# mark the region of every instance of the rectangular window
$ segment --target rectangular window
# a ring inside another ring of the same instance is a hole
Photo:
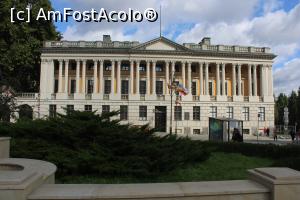
[[[156,72],[163,72],[163,68],[162,65],[158,65],[157,63],[156,68]]]
[[[129,71],[129,67],[130,69],[129,65],[123,64],[121,67],[121,71]]]
[[[87,112],[92,112],[92,105],[85,105],[84,107],[84,111]]]
[[[200,129],[193,129],[193,134],[196,135],[200,135],[201,134]]]
[[[128,120],[128,106],[124,105],[121,105],[120,108],[120,120]]]
[[[259,107],[258,110],[258,117],[259,121],[265,121],[265,108],[263,107]]]
[[[139,70],[141,71],[139,72],[146,72],[146,65],[144,64],[140,64]]]
[[[102,114],[107,113],[111,112],[110,111],[110,106],[108,105],[102,105]]]
[[[139,120],[142,121],[146,121],[147,119],[147,106],[139,106]]]
[[[249,121],[249,107],[243,107],[243,114],[242,112],[243,116],[243,120],[245,121]]]
[[[75,93],[76,87],[76,80],[71,80],[70,93],[73,94]]]
[[[180,66],[176,64],[175,67],[175,72],[180,72]]]
[[[127,80],[122,80],[121,83],[121,94],[125,94],[124,95],[128,94],[129,86],[129,81]]]
[[[193,81],[192,84],[192,95],[194,96],[198,95],[196,93],[197,89],[197,85],[195,81]]]
[[[54,93],[58,93],[58,79],[55,79],[54,89]]]
[[[180,106],[175,106],[174,109],[174,117],[175,121],[181,121],[182,119],[182,107]]]
[[[194,106],[193,109],[193,120],[198,121],[200,121],[200,106]]]
[[[163,81],[156,81],[156,94],[161,95],[163,94]]]
[[[53,104],[49,105],[49,117],[52,118],[56,117],[57,112],[56,109],[57,109],[56,105],[51,105]]]
[[[140,89],[140,94],[143,95],[147,94],[146,93],[146,81],[142,80],[140,82],[140,87],[139,91]]]
[[[76,70],[76,62],[72,62],[71,65],[71,70],[74,71]]]
[[[111,92],[111,80],[105,80],[104,87],[104,93],[106,94],[110,94]]]
[[[68,115],[73,111],[74,111],[74,105],[67,105],[66,112],[67,116]]]
[[[213,93],[213,82],[211,81],[209,81],[209,95],[211,96],[215,95]]]
[[[112,65],[110,64],[105,64],[104,68],[106,72],[107,71],[111,71],[112,67]]]
[[[232,119],[233,119],[234,115],[232,114],[234,114],[233,109],[233,107],[229,106],[231,107],[227,107],[227,118]]]
[[[89,94],[93,93],[93,85],[94,81],[92,80],[87,80],[87,93]]]
[[[211,106],[210,109],[210,116],[213,118],[217,118],[217,107],[215,106]]]
[[[228,83],[229,82],[225,81],[225,95],[228,96]],[[220,86],[220,93],[223,94],[223,84],[221,81]]]
[[[196,66],[194,65],[192,65],[191,68],[192,73],[196,73]]]

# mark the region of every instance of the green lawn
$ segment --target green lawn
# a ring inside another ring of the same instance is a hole
[[[232,153],[222,153],[218,152],[216,153],[212,153],[210,157],[207,161],[170,172],[170,173],[162,176],[151,179],[137,179],[128,177],[118,178],[112,178],[90,177],[85,176],[67,177],[62,178],[57,176],[57,182],[62,183],[87,183],[100,184],[107,183],[105,184],[116,183],[130,183],[153,182],[177,182],[200,181],[206,181],[227,180],[246,179],[247,175],[247,169],[251,169],[259,167],[267,167],[273,164],[273,160],[254,157],[248,157],[240,154]]]

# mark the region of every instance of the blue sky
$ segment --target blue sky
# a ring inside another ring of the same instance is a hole
[[[170,1],[166,0],[147,0],[147,1],[135,0],[51,0],[53,6],[55,10],[63,10],[63,8],[71,8],[75,10],[89,10],[93,8],[97,10],[103,7],[110,11],[113,10],[127,10],[131,8],[142,11],[149,7],[159,9],[159,5],[162,5],[162,28],[164,36],[179,43],[190,42],[194,42],[198,43],[202,38],[207,36],[212,38],[212,44],[246,45],[257,46],[267,46],[271,48],[274,53],[278,55],[274,62],[274,79],[275,91],[277,94],[281,92],[289,93],[292,89],[296,90],[300,85],[300,69],[300,0],[193,0],[174,0]],[[79,23],[71,21],[70,22],[56,23],[58,30],[62,33],[65,40],[101,40],[103,34],[111,34],[113,40],[137,40],[143,42],[159,36],[159,22],[151,23],[147,22],[139,23]]]

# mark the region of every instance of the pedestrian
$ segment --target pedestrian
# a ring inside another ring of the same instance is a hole
[[[267,137],[269,137],[270,129],[268,127],[266,130]]]
[[[290,130],[290,134],[292,139],[292,142],[294,142],[296,134],[294,130]]]
[[[233,132],[232,141],[241,142],[243,142],[243,138],[239,130],[240,129],[234,128]]]
[[[273,135],[274,141],[277,141],[277,131],[273,131]]]

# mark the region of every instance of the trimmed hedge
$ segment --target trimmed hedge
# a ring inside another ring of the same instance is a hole
[[[107,177],[118,177],[129,176],[139,178],[145,178],[159,175],[195,162],[200,162],[206,160],[209,156],[209,152],[204,149],[201,143],[197,143],[185,138],[178,138],[174,136],[168,136],[161,138],[155,137],[153,131],[146,126],[137,128],[129,125],[120,125],[119,120],[109,120],[119,113],[110,113],[100,116],[90,112],[82,112],[74,111],[67,116],[61,115],[56,118],[44,120],[28,121],[21,120],[13,124],[6,123],[0,124],[0,136],[8,136],[12,137],[12,156],[44,160],[51,162],[57,165],[58,169],[58,176],[83,175]]]

